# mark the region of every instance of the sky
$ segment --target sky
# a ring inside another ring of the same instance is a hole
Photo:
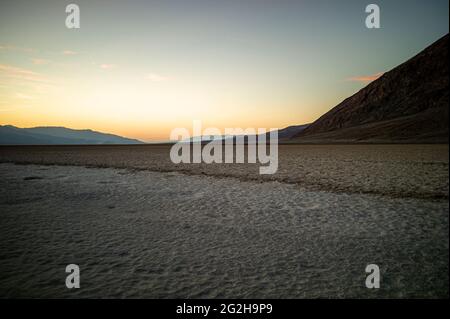
[[[149,141],[168,141],[171,130],[178,127],[192,128],[192,120],[201,120],[204,127],[278,128],[312,122],[347,97],[355,93],[382,74],[410,58],[449,32],[448,0],[399,0],[393,1],[325,0],[222,0],[100,1],[96,0],[50,1],[0,0],[0,125],[8,124],[20,127],[45,126],[63,126],[78,129],[91,129]],[[375,2],[381,9],[381,29],[368,29],[365,25],[365,6]],[[68,29],[65,24],[66,16],[65,7],[72,2],[80,7],[80,29]]]

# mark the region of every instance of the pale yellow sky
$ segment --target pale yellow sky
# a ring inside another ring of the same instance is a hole
[[[302,123],[312,120],[317,114],[306,111],[314,108],[298,108],[298,113],[279,112],[290,105],[295,109],[299,102],[296,97],[284,96],[262,88],[259,94],[255,96],[246,90],[249,86],[238,78],[230,85],[225,79],[216,78],[214,82],[192,76],[188,78],[150,73],[128,71],[126,65],[104,66],[93,64],[81,67],[75,64],[49,66],[52,62],[36,64],[36,58],[30,58],[29,68],[11,66],[0,64],[1,124],[10,124],[22,127],[46,125],[64,126],[74,128],[86,128],[128,136],[146,140],[163,140],[168,138],[171,129],[177,127],[191,127],[193,119],[200,119],[205,126],[213,126],[222,129],[226,127],[284,127],[291,124]],[[314,101],[302,101],[310,107]],[[59,72],[64,69],[61,73],[52,73],[53,69]]]
[[[380,1],[386,23],[382,29],[369,31],[364,25],[364,6],[357,0],[342,1],[219,1],[215,2],[199,0],[186,1],[107,1],[109,2],[78,0],[81,12],[81,29],[72,30],[65,27],[65,2],[46,0],[37,1],[6,0],[0,3],[0,123],[21,127],[44,126],[62,126],[78,129],[91,129],[149,141],[168,140],[172,129],[178,127],[191,128],[193,120],[202,120],[204,127],[280,128],[312,122],[345,98],[358,91],[378,75],[400,64],[448,32],[448,1],[439,0],[432,5],[421,2],[408,2],[408,11],[402,1]],[[415,20],[419,11],[427,29],[420,24],[407,25],[406,21]]]

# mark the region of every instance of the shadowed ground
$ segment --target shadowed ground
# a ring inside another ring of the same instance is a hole
[[[280,146],[280,173],[271,177],[259,177],[256,165],[205,165],[176,167],[168,161],[168,146],[60,147],[1,148],[1,160],[25,163],[65,164],[65,166],[0,164],[0,216],[0,297],[108,297],[191,298],[212,297],[235,298],[308,298],[448,297],[448,146],[397,145],[321,146],[292,146]],[[382,271],[381,290],[365,289],[365,265],[377,263]],[[65,289],[65,265],[77,263],[81,269],[81,290]],[[70,165],[93,166],[88,168]]]
[[[273,175],[259,175],[259,164],[173,164],[169,158],[170,145],[137,145],[135,146],[56,146],[0,147],[0,162],[70,165],[138,169],[165,172],[175,171],[193,175],[210,175],[218,177],[234,177],[244,180],[270,181],[275,180],[283,183],[294,184],[309,190],[324,190],[337,192],[378,194],[401,197],[448,199],[448,186],[449,182],[448,167],[448,145],[279,145],[279,171]]]

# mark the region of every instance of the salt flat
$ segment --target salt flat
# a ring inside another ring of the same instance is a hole
[[[219,177],[234,177],[244,181],[255,181],[259,182],[274,181],[296,185],[300,188],[316,191],[328,191],[344,193],[357,193],[376,194],[404,198],[408,197],[413,198],[448,199],[449,191],[449,144],[433,145],[411,145],[395,144],[391,145],[279,145],[279,168],[275,175],[259,175],[259,164],[173,164],[169,157],[170,145],[119,145],[65,146],[0,146],[0,163],[7,162],[28,164],[65,165],[74,165],[94,167],[128,168],[138,170],[146,170],[164,172],[179,172],[189,175],[205,175]]]
[[[369,155],[355,151],[363,157],[353,163],[345,163],[346,172],[320,172],[323,181],[328,175],[331,180],[311,187],[307,182],[313,179],[302,173],[306,180],[290,183],[280,178],[273,181],[243,178],[244,170],[225,176],[203,172],[135,170],[140,165],[127,163],[125,153],[120,157],[95,151],[81,160],[74,151],[56,152],[52,149],[36,154],[2,149],[0,161],[37,162],[52,164],[92,165],[93,159],[105,165],[110,161],[126,168],[89,168],[76,166],[0,164],[0,297],[111,297],[186,298],[216,297],[231,298],[282,298],[349,297],[366,298],[389,297],[448,297],[448,161],[441,151],[427,152],[427,147],[408,163],[401,163],[402,152],[398,152],[384,165],[372,158],[387,159],[385,154],[374,152],[367,171],[358,170]],[[365,289],[365,266],[372,263],[379,264],[382,273],[380,290]],[[69,290],[65,286],[65,266],[71,263],[79,264],[81,271],[81,288]],[[395,192],[384,194],[387,189],[374,174],[376,166],[381,177],[392,171],[398,179],[389,179]],[[333,167],[327,157],[320,159],[316,154],[303,157]],[[358,193],[358,184],[368,183],[368,192]],[[426,185],[412,192],[405,187],[421,183]],[[428,195],[420,198],[420,189]],[[413,166],[418,170],[403,171]],[[341,151],[339,159],[347,158]],[[446,165],[447,172],[440,171]]]

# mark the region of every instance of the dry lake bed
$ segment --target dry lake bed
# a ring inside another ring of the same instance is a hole
[[[279,169],[276,175],[262,176],[258,174],[259,164],[195,164],[173,165],[169,159],[169,146],[60,146],[0,147],[0,297],[36,297],[231,298],[401,298],[410,297],[431,298],[448,297],[448,266],[449,254],[448,145],[280,145]],[[73,263],[79,265],[81,273],[81,289],[67,289],[65,267]],[[381,271],[380,289],[367,289],[365,267],[369,264],[377,264]]]

